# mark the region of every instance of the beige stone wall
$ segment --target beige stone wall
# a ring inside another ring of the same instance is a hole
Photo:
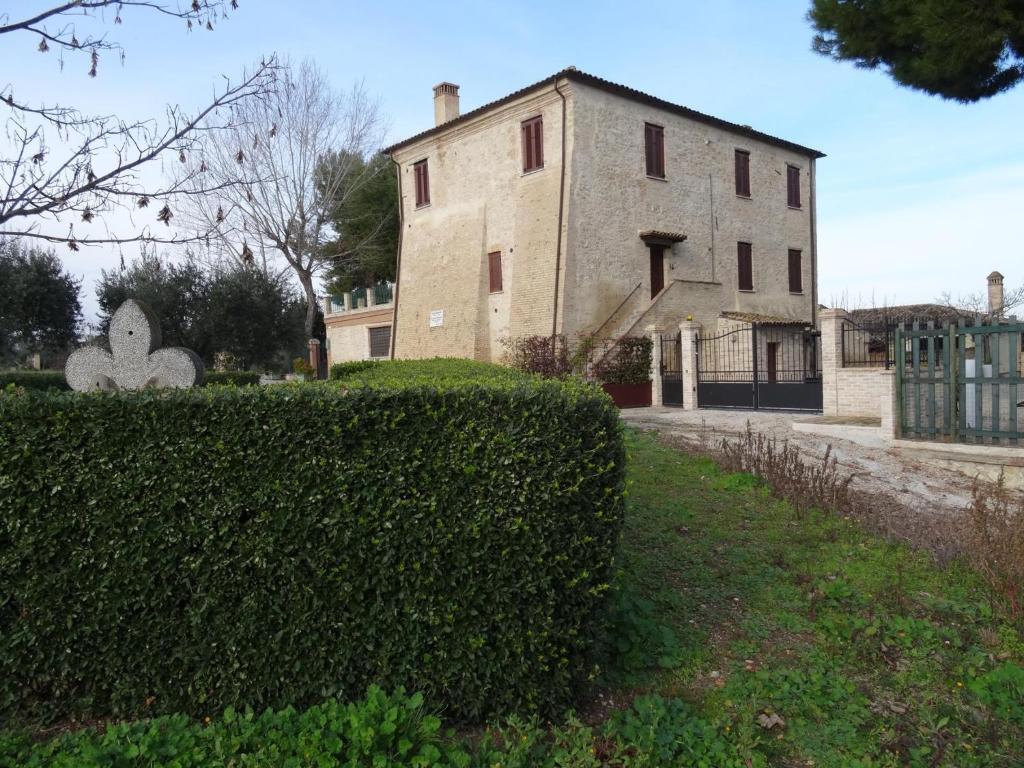
[[[835,375],[829,378],[823,376],[823,384],[826,388],[824,392],[823,411],[825,416],[842,416],[880,418],[883,400],[886,391],[881,374],[885,368],[877,367],[841,368],[835,369]]]
[[[563,230],[558,233],[562,100],[550,87],[505,104],[480,117],[396,150],[402,182],[403,238],[395,345],[396,357],[454,356],[496,360],[503,355],[502,337],[551,333],[557,251],[560,239],[563,247],[556,329],[571,337],[603,328],[601,336],[639,335],[649,323],[673,327],[690,315],[705,328],[714,327],[722,310],[756,312],[809,321],[813,318],[811,158],[578,83],[564,81],[558,86],[566,95],[566,179]],[[652,303],[649,252],[638,232],[650,229],[683,232],[688,239],[666,250],[665,291]],[[544,169],[522,174],[520,123],[539,114],[544,117]],[[644,121],[665,126],[667,180],[653,180],[644,175]],[[737,291],[736,242],[753,243],[754,292]],[[737,198],[734,187],[734,150],[750,151],[751,199]],[[412,165],[423,158],[428,161],[431,203],[416,209]],[[786,204],[786,163],[802,167],[802,210],[790,210]],[[791,247],[803,251],[803,293],[795,296],[788,291],[788,251]],[[488,294],[487,253],[502,252],[504,291]],[[431,312],[443,311],[443,325],[430,327]]]
[[[842,416],[879,418],[883,416],[883,403],[892,386],[881,374],[884,370],[884,363],[876,367],[861,366],[844,368],[842,361],[842,327],[848,316],[844,310],[823,310],[820,317],[822,362],[823,398],[823,412],[825,416]]]
[[[574,84],[572,164],[570,190],[570,229],[565,269],[566,297],[563,326],[568,333],[593,330],[606,320],[639,282],[641,299],[633,315],[616,324],[626,327],[636,325],[650,301],[650,254],[638,235],[645,229],[680,232],[688,238],[666,251],[666,284],[675,279],[722,283],[716,310],[748,311],[810,321],[812,317],[812,271],[810,158],[581,84]],[[644,122],[656,123],[665,127],[666,181],[645,176]],[[736,245],[739,240],[753,243],[754,292],[737,291]],[[734,189],[734,150],[750,151],[751,199],[737,198]],[[802,167],[802,210],[790,210],[786,204],[786,163]],[[788,251],[792,247],[803,252],[803,295],[791,295],[788,288]],[[678,308],[696,317],[700,311],[696,303],[690,312],[683,302]],[[660,319],[644,317],[640,328]]]
[[[394,158],[401,165],[403,229],[395,351],[398,358],[452,356],[490,360],[500,360],[504,350],[499,342],[503,337],[551,333],[561,162],[562,100],[552,87],[504,105],[485,116],[398,150]],[[520,122],[542,114],[544,127],[544,168],[527,174],[522,173]],[[416,209],[412,164],[424,158],[428,161],[431,205]],[[488,293],[488,252],[502,252],[503,292]],[[430,328],[431,311],[443,311],[443,325]],[[571,98],[566,107],[567,135],[572,136]],[[558,86],[569,94],[568,82]]]
[[[329,313],[325,317],[328,365],[341,362],[370,359],[369,335],[368,328],[393,325],[394,319],[394,310],[393,303],[381,306],[336,313]]]
[[[631,325],[621,326],[614,335],[619,336],[640,335],[646,325],[653,324],[663,328],[677,328],[681,322],[690,317],[704,329],[714,333],[720,320],[722,289],[721,284],[697,281],[681,280],[673,280],[667,286],[665,291],[653,305],[648,301],[648,308]]]

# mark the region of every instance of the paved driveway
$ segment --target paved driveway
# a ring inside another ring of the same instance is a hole
[[[882,445],[868,446],[847,440],[795,431],[791,426],[794,421],[808,417],[797,414],[759,411],[703,410],[686,410],[675,408],[641,408],[620,411],[625,422],[638,428],[652,430],[697,443],[703,431],[707,438],[717,443],[724,437],[733,437],[743,433],[748,423],[754,431],[789,442],[809,457],[821,459],[829,445],[842,468],[855,475],[854,488],[863,492],[889,494],[906,506],[926,512],[960,512],[970,501],[971,480],[965,476],[911,457],[897,450]]]

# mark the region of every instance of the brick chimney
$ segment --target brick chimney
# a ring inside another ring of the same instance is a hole
[[[438,126],[455,119],[459,116],[459,86],[448,82],[443,82],[433,87],[434,100],[435,125]]]
[[[999,271],[994,271],[987,276],[988,288],[988,310],[991,315],[998,317],[1002,316],[1004,304],[1004,289],[1003,285],[1004,277]]]

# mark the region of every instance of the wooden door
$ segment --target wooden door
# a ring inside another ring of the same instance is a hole
[[[766,345],[766,361],[767,381],[770,383],[777,383],[777,370],[779,342],[768,342]]]
[[[651,298],[653,299],[664,287],[664,246],[649,246],[650,258],[650,268]]]

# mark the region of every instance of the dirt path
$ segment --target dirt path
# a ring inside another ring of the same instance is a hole
[[[870,447],[847,440],[794,431],[791,424],[804,417],[792,414],[744,411],[710,410],[688,411],[676,408],[641,408],[621,411],[624,422],[639,428],[652,430],[697,443],[703,431],[706,439],[717,443],[724,437],[736,436],[744,432],[748,423],[754,431],[782,440],[787,440],[807,456],[820,459],[829,446],[843,469],[855,475],[854,488],[869,493],[883,494],[907,507],[935,513],[954,513],[962,511],[970,501],[971,480],[964,475],[913,459],[897,450],[882,446]]]

